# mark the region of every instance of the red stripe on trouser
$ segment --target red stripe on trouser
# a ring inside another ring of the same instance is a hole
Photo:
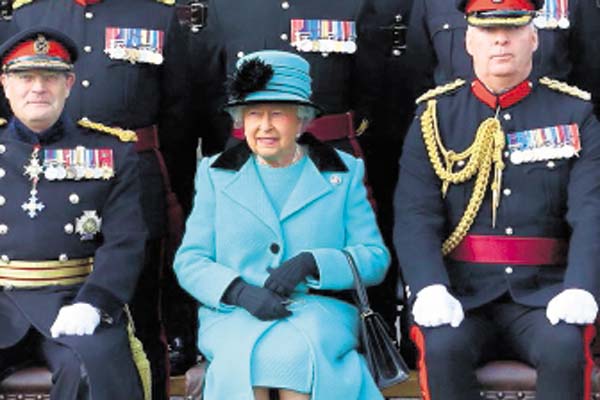
[[[416,346],[419,353],[419,357],[417,361],[417,365],[419,377],[419,383],[423,400],[431,400],[431,396],[429,388],[427,370],[425,358],[425,339],[423,333],[417,325],[413,325],[410,329],[410,337],[413,342]]]
[[[583,332],[584,340],[584,356],[585,360],[584,375],[584,400],[587,400],[591,399],[592,386],[591,377],[594,364],[593,358],[591,352],[591,343],[596,335],[596,327],[590,324],[585,327]]]

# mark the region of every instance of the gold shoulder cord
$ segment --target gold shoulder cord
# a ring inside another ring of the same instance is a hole
[[[459,78],[452,82],[437,87],[429,90],[419,97],[414,103],[419,104],[423,102],[434,98],[440,95],[448,93],[463,86],[467,82],[464,80]]]
[[[505,145],[504,135],[498,118],[488,118],[481,123],[478,129],[473,143],[463,152],[457,153],[444,147],[439,131],[436,113],[436,100],[432,99],[427,102],[427,107],[421,117],[421,126],[423,138],[430,161],[436,174],[442,180],[442,197],[445,197],[450,184],[459,184],[467,181],[477,174],[474,187],[466,209],[458,224],[450,235],[444,242],[442,248],[443,255],[449,254],[462,240],[466,235],[472,224],[482,204],[492,165],[494,163],[494,177],[491,187],[493,196],[492,203],[492,226],[495,227],[496,211],[499,204],[501,186],[502,172],[505,166],[501,156]],[[466,161],[465,167],[454,173],[454,166],[456,161]]]
[[[6,119],[2,118],[0,118],[0,126],[3,126],[7,124],[9,122]]]
[[[131,130],[127,130],[119,128],[114,127],[110,127],[100,123],[93,122],[86,118],[83,118],[78,121],[79,125],[85,128],[98,131],[104,133],[114,136],[118,137],[122,142],[133,142],[137,141],[137,136],[135,132]]]
[[[548,78],[549,77],[543,77],[538,81],[542,84],[552,89],[587,101],[591,101],[591,94],[588,92],[578,88],[579,87],[572,86],[560,81]]]
[[[167,5],[171,6],[175,4],[175,0],[156,0],[157,2]]]
[[[144,400],[151,400],[152,396],[151,392],[152,382],[150,364],[141,342],[135,335],[135,329],[133,319],[129,307],[125,304],[124,311],[127,316],[128,321],[127,324],[127,330],[132,357],[141,381],[144,394]]]

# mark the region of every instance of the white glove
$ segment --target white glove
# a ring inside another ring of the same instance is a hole
[[[551,324],[555,325],[561,320],[571,324],[589,324],[594,323],[598,312],[598,306],[592,294],[585,290],[581,289],[565,289],[549,301],[546,311],[546,315]]]
[[[56,318],[50,330],[52,337],[56,338],[62,335],[92,335],[100,322],[100,311],[88,303],[75,303],[75,304],[64,306],[60,309]]]
[[[458,327],[465,317],[461,303],[456,298],[449,294],[445,286],[440,284],[434,284],[421,289],[418,293],[412,311],[416,323],[425,327],[437,327],[445,324],[449,324],[453,327]]]

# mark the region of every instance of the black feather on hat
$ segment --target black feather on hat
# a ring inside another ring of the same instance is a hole
[[[237,101],[242,101],[248,94],[265,89],[269,81],[273,76],[274,72],[272,66],[264,62],[258,58],[253,58],[243,62],[237,70],[230,81],[228,87],[228,91],[231,99]]]

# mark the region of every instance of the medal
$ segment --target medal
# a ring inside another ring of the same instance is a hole
[[[76,222],[75,229],[76,233],[80,234],[82,241],[87,240],[92,240],[97,233],[101,231],[101,218],[97,214],[95,210],[84,210],[82,216],[76,218]]]

